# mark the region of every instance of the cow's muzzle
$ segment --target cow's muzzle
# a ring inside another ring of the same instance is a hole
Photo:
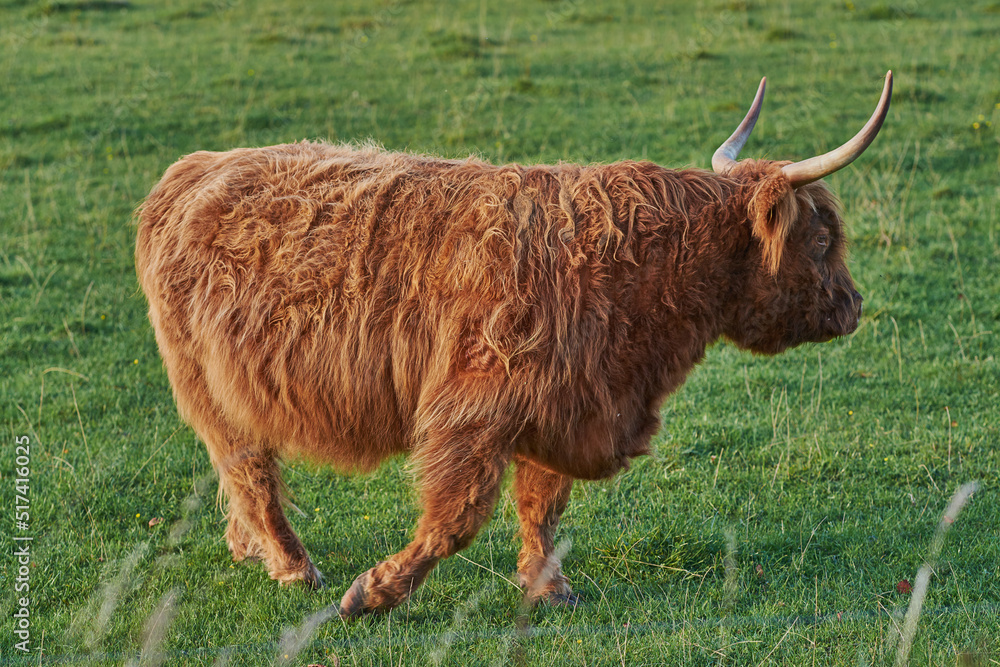
[[[851,334],[859,327],[862,310],[863,298],[855,289],[851,288],[840,292],[839,303],[826,316],[825,326],[820,328],[823,332],[822,339],[826,340]]]
[[[863,308],[863,296],[856,290],[852,289],[853,305],[854,303],[855,313],[854,322],[850,332],[853,332],[859,326]]]

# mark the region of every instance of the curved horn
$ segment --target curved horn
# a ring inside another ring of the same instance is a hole
[[[754,100],[744,119],[733,133],[715,152],[712,159],[713,171],[720,174],[725,174],[736,165],[736,159],[751,133],[761,110],[766,84],[766,77],[763,77],[760,83]]]
[[[890,69],[886,76],[881,98],[875,111],[867,123],[857,135],[839,148],[821,155],[784,166],[782,170],[793,189],[822,178],[848,165],[864,152],[876,137],[886,117],[890,103],[892,88],[892,73]]]

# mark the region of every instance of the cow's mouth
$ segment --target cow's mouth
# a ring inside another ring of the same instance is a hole
[[[834,338],[848,335],[856,331],[860,323],[863,299],[860,294],[853,290],[849,301],[827,315],[822,327],[821,338],[816,342],[825,342]]]

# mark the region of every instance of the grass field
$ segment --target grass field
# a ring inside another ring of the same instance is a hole
[[[930,558],[934,568],[910,655],[910,665],[1000,665],[1000,368],[997,361],[1000,312],[1000,4],[992,0],[823,1],[716,0],[631,4],[571,0],[443,3],[413,2],[72,1],[38,3],[0,0],[0,424],[3,430],[0,664],[497,664],[870,665],[895,663],[910,595],[896,589]],[[768,100],[744,156],[799,159],[830,149],[852,135],[872,112],[887,69],[897,75],[893,107],[880,137],[857,163],[828,179],[843,201],[852,241],[851,270],[867,303],[861,327],[849,338],[762,359],[720,343],[666,405],[653,453],[607,483],[578,484],[560,530],[567,574],[586,601],[575,609],[521,609],[511,574],[516,568],[516,517],[508,492],[473,546],[442,564],[407,605],[383,617],[318,623],[357,574],[403,546],[418,514],[404,461],[395,461],[373,476],[349,476],[295,461],[286,474],[302,515],[291,520],[330,586],[316,593],[276,586],[260,565],[230,563],[208,454],[177,415],[134,274],[132,212],[165,169],[185,152],[320,138],[336,141],[374,139],[389,148],[526,163],[646,158],[667,166],[708,167],[713,150],[738,124],[762,74],[769,77]],[[14,614],[20,611],[16,536],[30,536],[30,655],[17,651]],[[30,440],[30,526],[16,528],[15,442]],[[980,485],[933,555],[934,533],[952,494],[972,480]]]

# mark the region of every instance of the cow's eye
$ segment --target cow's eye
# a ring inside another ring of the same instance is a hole
[[[816,238],[817,245],[824,247],[829,246],[829,238],[827,234],[819,234]]]

